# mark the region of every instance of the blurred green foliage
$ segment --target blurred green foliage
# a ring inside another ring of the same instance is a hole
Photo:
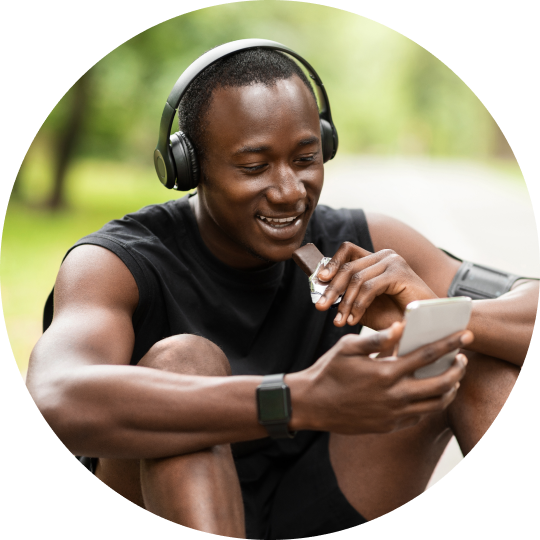
[[[25,371],[30,351],[39,336],[42,308],[68,246],[109,220],[149,204],[166,200],[172,195],[159,184],[153,171],[152,156],[164,103],[179,75],[199,55],[221,43],[242,38],[266,38],[286,44],[305,57],[318,71],[328,90],[334,119],[340,135],[340,153],[356,153],[446,156],[479,159],[509,157],[509,167],[518,169],[504,138],[486,109],[457,76],[428,52],[401,35],[368,19],[338,9],[298,2],[257,1],[223,5],[196,11],[170,20],[145,31],[111,52],[84,76],[84,93],[73,87],[55,107],[37,135],[18,176],[6,218],[2,242],[1,276],[3,305],[11,343],[21,371]],[[61,189],[66,204],[52,212],[44,206],[59,175],[62,147],[67,158],[65,182]],[[84,102],[80,123],[69,123]],[[68,139],[75,128],[75,140]]]
[[[200,10],[167,21],[140,34],[113,51],[89,71],[90,95],[76,155],[129,160],[145,164],[151,163],[159,121],[166,98],[178,76],[198,56],[218,44],[237,39],[260,37],[283,42],[306,57],[318,71],[327,87],[340,137],[340,151],[355,153],[425,153],[433,155],[484,157],[498,153],[500,135],[492,118],[468,87],[450,70],[427,51],[403,36],[377,23],[353,14],[328,7],[296,2],[259,1],[228,4]],[[69,90],[43,125],[38,138],[52,138],[65,124],[73,92]]]

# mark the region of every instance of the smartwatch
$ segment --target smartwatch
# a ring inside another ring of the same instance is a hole
[[[297,432],[291,432],[288,428],[288,424],[291,418],[292,410],[290,392],[289,388],[284,381],[284,374],[265,375],[262,382],[257,388],[256,393],[259,423],[265,427],[270,437],[275,439],[280,438],[293,438]]]

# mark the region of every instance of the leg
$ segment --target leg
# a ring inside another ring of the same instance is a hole
[[[352,506],[368,520],[378,517],[404,504],[424,491],[445,447],[454,433],[465,455],[484,434],[504,404],[520,370],[507,363],[487,356],[466,352],[470,363],[455,400],[444,413],[428,416],[415,426],[384,435],[374,434],[356,436],[330,435],[330,458],[341,490]]]
[[[467,374],[462,382],[456,398],[447,410],[447,423],[455,435],[463,454],[467,455],[489,428],[502,408],[510,393],[520,372],[519,368],[511,364],[492,357],[467,351],[463,351],[469,359]]]
[[[476,354],[470,358],[471,377],[463,383],[460,392],[464,390],[464,398],[458,403],[454,402],[449,410],[449,419],[464,456],[469,492],[489,526],[489,537],[494,538],[538,538],[540,527],[538,523],[538,466],[539,458],[520,455],[523,451],[534,454],[538,449],[529,440],[521,447],[510,439],[506,439],[508,446],[501,446],[501,441],[494,447],[492,439],[485,439],[484,435],[497,420],[498,412],[505,404],[506,398],[519,380],[519,368],[492,358]],[[519,434],[525,431],[533,432],[537,427],[536,417],[515,427],[510,423],[505,427],[508,431],[505,435]],[[483,452],[492,454],[486,456]]]
[[[451,438],[452,433],[446,426],[444,414],[428,416],[415,426],[386,434],[372,434],[353,436],[331,434],[329,446],[331,463],[337,478],[339,487],[351,505],[368,520],[377,518],[404,504],[424,491],[443,451]]]
[[[245,537],[242,497],[234,463],[229,445],[223,445],[190,454],[158,459],[128,460],[116,459],[100,459],[95,475],[113,489],[133,502],[162,517],[195,529],[225,536]],[[171,337],[156,343],[138,365],[186,374],[225,376],[230,375],[230,367],[224,354],[217,346],[203,338],[190,335],[180,335]]]

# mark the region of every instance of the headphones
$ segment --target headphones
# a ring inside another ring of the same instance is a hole
[[[187,191],[196,187],[199,179],[199,168],[195,151],[188,137],[180,131],[170,135],[175,114],[182,97],[189,85],[204,69],[221,59],[243,50],[259,48],[284,52],[298,60],[308,71],[311,79],[315,82],[321,108],[319,113],[322,145],[323,163],[335,157],[338,146],[338,135],[332,120],[329,102],[324,86],[320,78],[310,64],[299,55],[287,47],[274,41],[259,39],[244,39],[227,43],[210,50],[194,61],[183,73],[177,81],[168,98],[163,111],[160,126],[158,143],[154,153],[154,164],[159,179],[166,188]]]

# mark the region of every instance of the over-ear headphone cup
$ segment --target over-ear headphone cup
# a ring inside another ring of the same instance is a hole
[[[177,175],[175,188],[181,191],[187,191],[196,187],[199,180],[199,170],[198,163],[195,151],[189,139],[183,132],[179,131],[170,136],[170,146],[174,160]]]
[[[320,118],[321,142],[322,146],[323,162],[326,162],[332,159],[337,151],[337,134],[338,133],[334,134],[334,130],[331,125],[326,119]]]

